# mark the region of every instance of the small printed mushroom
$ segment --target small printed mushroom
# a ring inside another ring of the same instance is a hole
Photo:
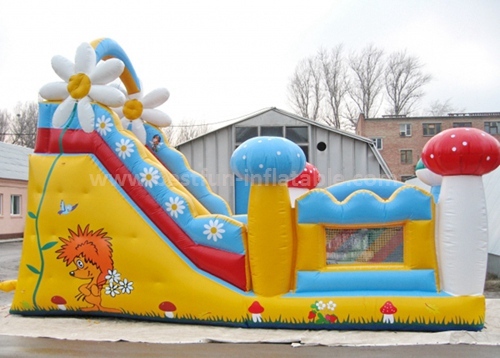
[[[436,243],[441,285],[442,290],[453,295],[479,295],[483,293],[486,274],[488,251],[488,228],[486,202],[482,176],[496,169],[500,163],[500,144],[496,138],[481,130],[474,128],[452,128],[441,132],[429,140],[423,149],[422,156],[423,163],[432,172],[442,176],[442,181],[437,208]]]
[[[66,310],[66,306],[67,302],[66,301],[63,297],[59,296],[53,296],[51,299],[51,301],[52,303],[57,305],[60,310]]]
[[[320,180],[320,175],[318,170],[315,166],[308,162],[306,164],[303,170],[297,177],[292,180],[288,181],[287,185],[288,185],[291,202],[293,208],[295,203],[295,199],[312,189],[313,189],[319,184]]]
[[[398,312],[397,311],[397,308],[393,305],[391,301],[387,301],[380,309],[380,311],[383,315],[383,323],[388,323],[393,324],[394,322],[394,313]]]
[[[249,306],[248,311],[252,314],[252,318],[253,322],[262,322],[262,318],[261,315],[264,310],[264,309],[258,301],[254,301],[250,307]]]
[[[174,318],[174,311],[176,310],[176,306],[171,302],[167,301],[165,301],[161,303],[160,302],[159,309],[165,313],[165,317],[168,318]]]

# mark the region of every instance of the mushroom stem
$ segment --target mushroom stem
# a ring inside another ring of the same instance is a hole
[[[261,314],[252,314],[252,318],[253,322],[262,322],[262,318]]]
[[[488,244],[488,227],[486,211],[486,203],[483,185],[482,176],[461,175],[445,176],[443,179],[437,211],[438,222],[437,235],[437,248],[442,290],[453,295],[479,295],[483,294],[487,266]]]
[[[389,323],[393,324],[394,322],[394,315],[392,314],[384,314],[383,317],[383,323]]]
[[[292,213],[287,184],[252,184],[250,191],[248,217],[248,249],[250,256],[250,266],[252,274],[253,289],[255,293],[265,296],[272,296],[286,293],[291,289],[292,261],[294,244],[293,239],[293,229]]]

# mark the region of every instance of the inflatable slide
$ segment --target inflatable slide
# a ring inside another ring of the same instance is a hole
[[[40,91],[38,134],[35,152],[30,158],[28,193],[28,213],[18,280],[10,313],[28,316],[92,316],[242,327],[343,330],[347,329],[433,331],[456,329],[482,330],[486,311],[483,293],[486,259],[483,240],[484,225],[480,186],[472,194],[455,200],[456,188],[478,186],[478,180],[460,184],[457,177],[477,177],[499,166],[500,150],[497,142],[488,142],[488,152],[476,151],[476,145],[470,142],[471,156],[484,165],[480,172],[467,167],[467,175],[433,163],[439,156],[432,146],[423,156],[426,166],[443,176],[439,199],[418,188],[391,180],[367,179],[344,182],[325,189],[307,190],[291,204],[287,183],[307,170],[305,156],[296,144],[283,138],[259,137],[250,139],[233,152],[231,167],[236,175],[251,182],[248,216],[233,216],[229,205],[212,191],[204,178],[190,167],[183,155],[170,145],[161,128],[170,124],[170,118],[156,108],[168,99],[168,91],[160,89],[145,94],[131,62],[121,47],[111,39],[101,39],[78,46],[74,62],[57,55],[52,60],[52,68],[63,81],[46,84]],[[461,225],[452,222],[457,212],[468,217]],[[492,139],[472,131],[480,142]],[[110,83],[119,78],[125,90]],[[457,128],[461,143],[468,141]]]

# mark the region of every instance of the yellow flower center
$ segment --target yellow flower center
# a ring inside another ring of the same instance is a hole
[[[143,109],[143,103],[136,99],[133,99],[131,100],[126,101],[123,107],[123,113],[128,120],[134,120],[138,118],[142,115]]]
[[[175,203],[171,205],[171,209],[174,211],[178,210],[177,209],[177,203],[176,205]]]
[[[106,126],[107,125],[103,122],[102,121],[99,125],[101,129],[104,129]]]
[[[152,175],[148,173],[145,178],[146,178],[147,181],[150,181],[152,179]]]
[[[127,146],[126,145],[122,145],[120,149],[121,149],[122,152],[125,152],[127,150]]]
[[[91,83],[90,79],[86,74],[82,73],[78,73],[70,77],[68,82],[67,89],[71,97],[77,100],[79,100],[87,96],[90,91],[91,87]]]
[[[216,227],[212,227],[210,230],[210,231],[212,234],[216,234],[217,232],[217,228]]]

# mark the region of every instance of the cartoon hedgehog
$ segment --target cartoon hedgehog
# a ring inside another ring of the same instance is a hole
[[[102,228],[95,231],[90,230],[88,225],[83,229],[78,225],[76,232],[68,229],[70,235],[67,239],[59,237],[63,244],[60,249],[55,252],[59,254],[58,259],[62,259],[68,266],[73,263],[76,267],[76,269],[68,273],[72,276],[84,280],[89,280],[89,282],[84,284],[79,287],[79,294],[76,295],[77,300],[82,300],[92,305],[81,309],[85,311],[121,312],[120,310],[112,308],[106,308],[101,305],[101,292],[106,281],[105,277],[108,271],[113,271],[112,247],[110,242],[111,237],[106,236],[108,232],[103,232]]]

